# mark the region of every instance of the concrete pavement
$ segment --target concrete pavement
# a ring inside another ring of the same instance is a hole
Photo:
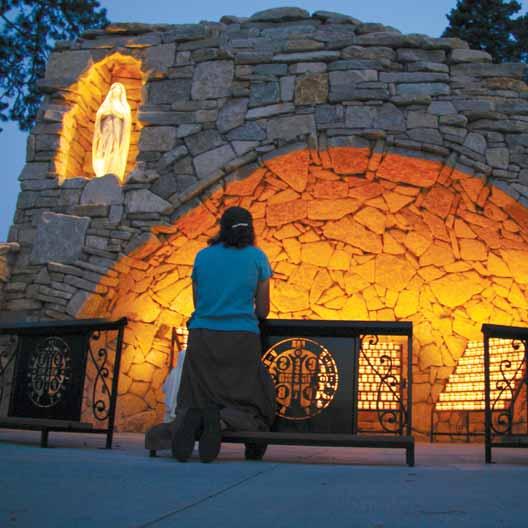
[[[483,462],[483,446],[478,444],[417,444],[416,468],[406,467],[404,450],[385,450],[270,446],[263,462],[248,462],[243,459],[243,446],[224,444],[218,462],[201,464],[196,455],[187,463],[178,463],[164,451],[159,458],[149,458],[143,447],[143,434],[117,434],[113,451],[103,450],[104,436],[50,433],[50,449],[38,448],[39,433],[0,430],[0,524],[1,528],[50,527],[177,528],[210,527],[301,528],[360,527],[376,528],[397,527],[526,527],[528,523],[528,450],[494,449],[495,464],[487,467]]]

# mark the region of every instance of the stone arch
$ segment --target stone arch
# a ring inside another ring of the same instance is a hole
[[[260,246],[268,253],[274,269],[272,284],[272,317],[289,318],[384,320],[412,320],[415,326],[415,425],[421,433],[428,430],[431,408],[468,341],[479,338],[481,323],[520,324],[528,315],[528,237],[528,211],[506,193],[471,174],[468,168],[454,167],[439,157],[428,159],[395,149],[377,151],[364,139],[335,140],[328,149],[319,151],[300,145],[292,145],[263,157],[262,164],[245,166],[200,192],[189,193],[172,226],[156,226],[131,253],[119,260],[108,274],[108,293],[91,295],[80,312],[82,316],[128,317],[130,322],[121,383],[120,425],[128,429],[140,429],[160,418],[163,398],[160,388],[165,375],[171,327],[183,325],[192,309],[190,275],[194,256],[216,230],[217,217],[226,206],[241,205],[252,210]]]
[[[132,114],[132,131],[126,173],[130,172],[135,165],[139,151],[138,146],[140,133],[142,126],[138,118],[138,109],[142,100],[142,89],[146,79],[139,60],[131,56],[116,52],[91,66],[79,79],[76,83],[67,89],[68,101],[71,105],[70,110],[65,113],[62,122],[62,130],[55,158],[55,169],[60,183],[68,179],[80,177],[93,178],[94,174],[91,160],[92,144],[96,112],[103,101],[111,85],[115,82],[121,82],[125,87]]]

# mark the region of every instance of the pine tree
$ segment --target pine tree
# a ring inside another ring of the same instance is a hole
[[[0,121],[14,120],[18,122],[21,130],[29,130],[33,125],[41,100],[36,81],[44,75],[46,63],[55,41],[74,39],[87,29],[102,27],[108,23],[105,9],[101,9],[98,0],[0,0]]]
[[[516,1],[492,0],[458,0],[456,6],[447,16],[449,24],[442,36],[447,37],[457,37],[467,41],[472,49],[480,49],[490,53],[495,62],[526,62],[528,58],[528,15],[511,18],[522,9],[520,3]]]

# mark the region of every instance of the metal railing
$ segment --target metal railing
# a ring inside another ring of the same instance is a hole
[[[485,463],[492,463],[492,447],[528,447],[528,328],[487,324],[483,324],[482,329],[484,345],[485,403]],[[500,339],[509,340],[515,349],[524,348],[524,359],[513,369],[511,359],[502,359],[496,364],[490,359],[490,339]],[[499,374],[492,377],[492,373]],[[505,399],[508,403],[504,404]]]
[[[106,434],[106,447],[111,449],[113,436],[118,390],[118,382],[126,318],[115,321],[98,319],[86,320],[27,322],[0,326],[0,336],[6,336],[7,340],[0,351],[0,426],[24,429],[42,430],[41,445],[46,446],[48,431],[64,431]]]
[[[266,320],[262,326],[263,360],[275,383],[279,408],[275,430],[280,431],[346,433],[355,434],[412,435],[412,323],[406,322],[329,321]]]

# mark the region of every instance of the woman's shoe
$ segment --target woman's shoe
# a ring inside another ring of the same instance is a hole
[[[216,459],[219,453],[221,445],[221,434],[219,410],[215,407],[211,407],[203,410],[203,431],[199,441],[199,454],[201,462],[210,462]]]
[[[187,461],[190,457],[193,451],[195,440],[198,432],[202,424],[202,414],[200,409],[194,408],[190,408],[182,411],[183,415],[179,424],[172,432],[171,441],[171,446],[172,454],[178,461],[183,462]]]

